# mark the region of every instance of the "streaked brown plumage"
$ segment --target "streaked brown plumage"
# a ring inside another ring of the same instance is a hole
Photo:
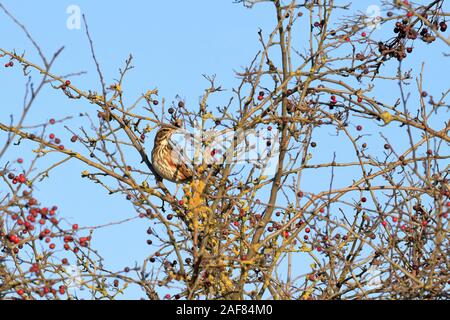
[[[177,129],[167,126],[162,126],[158,131],[155,137],[153,149],[151,154],[153,167],[162,178],[177,183],[181,183],[188,182],[193,176],[193,172],[185,162],[186,160],[179,152],[179,150],[174,149],[170,139],[171,139],[172,135]]]

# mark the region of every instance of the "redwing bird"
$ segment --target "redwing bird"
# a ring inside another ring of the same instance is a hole
[[[158,131],[155,137],[154,144],[151,156],[152,158],[152,163],[155,170],[162,178],[177,183],[185,183],[190,181],[194,174],[194,170],[190,160],[186,156],[183,152],[184,151],[174,140],[172,135],[181,129],[166,125],[163,125]]]

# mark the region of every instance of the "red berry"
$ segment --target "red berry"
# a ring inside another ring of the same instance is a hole
[[[27,182],[26,181],[26,177],[22,174],[20,174],[18,178],[18,182],[23,183]]]
[[[59,293],[62,295],[64,295],[66,291],[65,286],[60,286],[59,289]]]
[[[359,125],[355,128],[359,131],[363,130],[362,129],[362,126],[360,125]]]
[[[17,161],[20,165],[21,164],[23,163],[23,159],[22,158],[18,158]]]
[[[71,82],[70,80],[66,80],[65,83],[66,86],[70,86]]]
[[[52,125],[56,123],[56,120],[52,118],[52,119],[49,120],[49,123],[52,124]]]
[[[78,224],[74,224],[72,227],[73,230],[78,230],[79,227]]]
[[[51,133],[49,136],[49,137],[52,141],[55,137],[55,134]]]
[[[362,32],[361,36],[362,34],[362,37],[366,37],[367,36],[366,32]]]

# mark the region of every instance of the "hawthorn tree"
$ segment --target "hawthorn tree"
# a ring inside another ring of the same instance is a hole
[[[99,78],[98,88],[86,88],[76,82],[76,74],[56,75],[51,69],[61,50],[47,58],[27,29],[0,3],[0,8],[26,33],[42,60],[31,61],[17,50],[0,47],[0,52],[6,72],[21,72],[28,78],[22,113],[0,123],[4,147],[0,150],[2,187],[0,197],[0,297],[4,299],[59,299],[76,298],[68,289],[74,279],[66,267],[74,263],[81,267],[77,285],[87,288],[92,299],[112,299],[124,293],[129,285],[138,285],[149,299],[444,299],[449,297],[449,234],[448,213],[450,205],[449,167],[450,151],[448,90],[431,95],[427,91],[426,67],[414,53],[449,46],[444,0],[437,0],[419,4],[408,1],[379,2],[380,16],[372,17],[355,9],[353,4],[330,0],[294,1],[243,0],[238,2],[249,8],[259,5],[273,6],[274,29],[257,32],[261,48],[248,65],[236,74],[240,81],[231,98],[217,108],[209,102],[212,96],[225,96],[215,77],[206,77],[208,84],[197,107],[179,99],[168,107],[155,88],[141,94],[131,105],[124,102],[125,92],[122,88],[133,65],[131,55],[120,70],[117,81],[106,79],[102,73],[88,25],[84,19],[87,38]],[[123,195],[141,219],[151,224],[148,233],[152,250],[135,267],[117,270],[103,264],[101,254],[90,245],[96,229],[69,224],[54,204],[41,203],[34,196],[34,190],[51,170],[76,160],[87,167],[81,174],[82,183],[96,183],[100,192]],[[150,156],[151,139],[162,124],[178,127],[185,142],[196,139],[194,156],[188,152],[181,157],[196,171],[191,181],[177,185],[160,178],[153,168]],[[91,104],[91,112],[81,114],[86,127],[72,128],[63,124],[74,115],[31,126],[23,125],[28,113],[44,87],[51,87],[55,95],[64,95],[68,102]],[[33,142],[35,159],[26,166],[21,158],[5,159],[7,149],[19,153],[23,141]],[[47,168],[36,168],[36,162],[56,153],[61,157],[58,162],[49,162]],[[48,129],[57,128],[71,133],[70,142],[64,143]],[[378,87],[396,89],[395,101],[376,93]],[[130,155],[138,155],[142,163],[129,163]],[[347,150],[345,156],[339,157],[339,150]],[[171,291],[162,296],[161,288]],[[379,27],[385,31],[380,39]],[[442,63],[448,63],[443,54]]]

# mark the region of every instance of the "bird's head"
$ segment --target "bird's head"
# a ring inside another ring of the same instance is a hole
[[[158,131],[156,134],[154,144],[159,146],[166,145],[172,134],[176,129],[171,127],[167,125],[163,125]]]

